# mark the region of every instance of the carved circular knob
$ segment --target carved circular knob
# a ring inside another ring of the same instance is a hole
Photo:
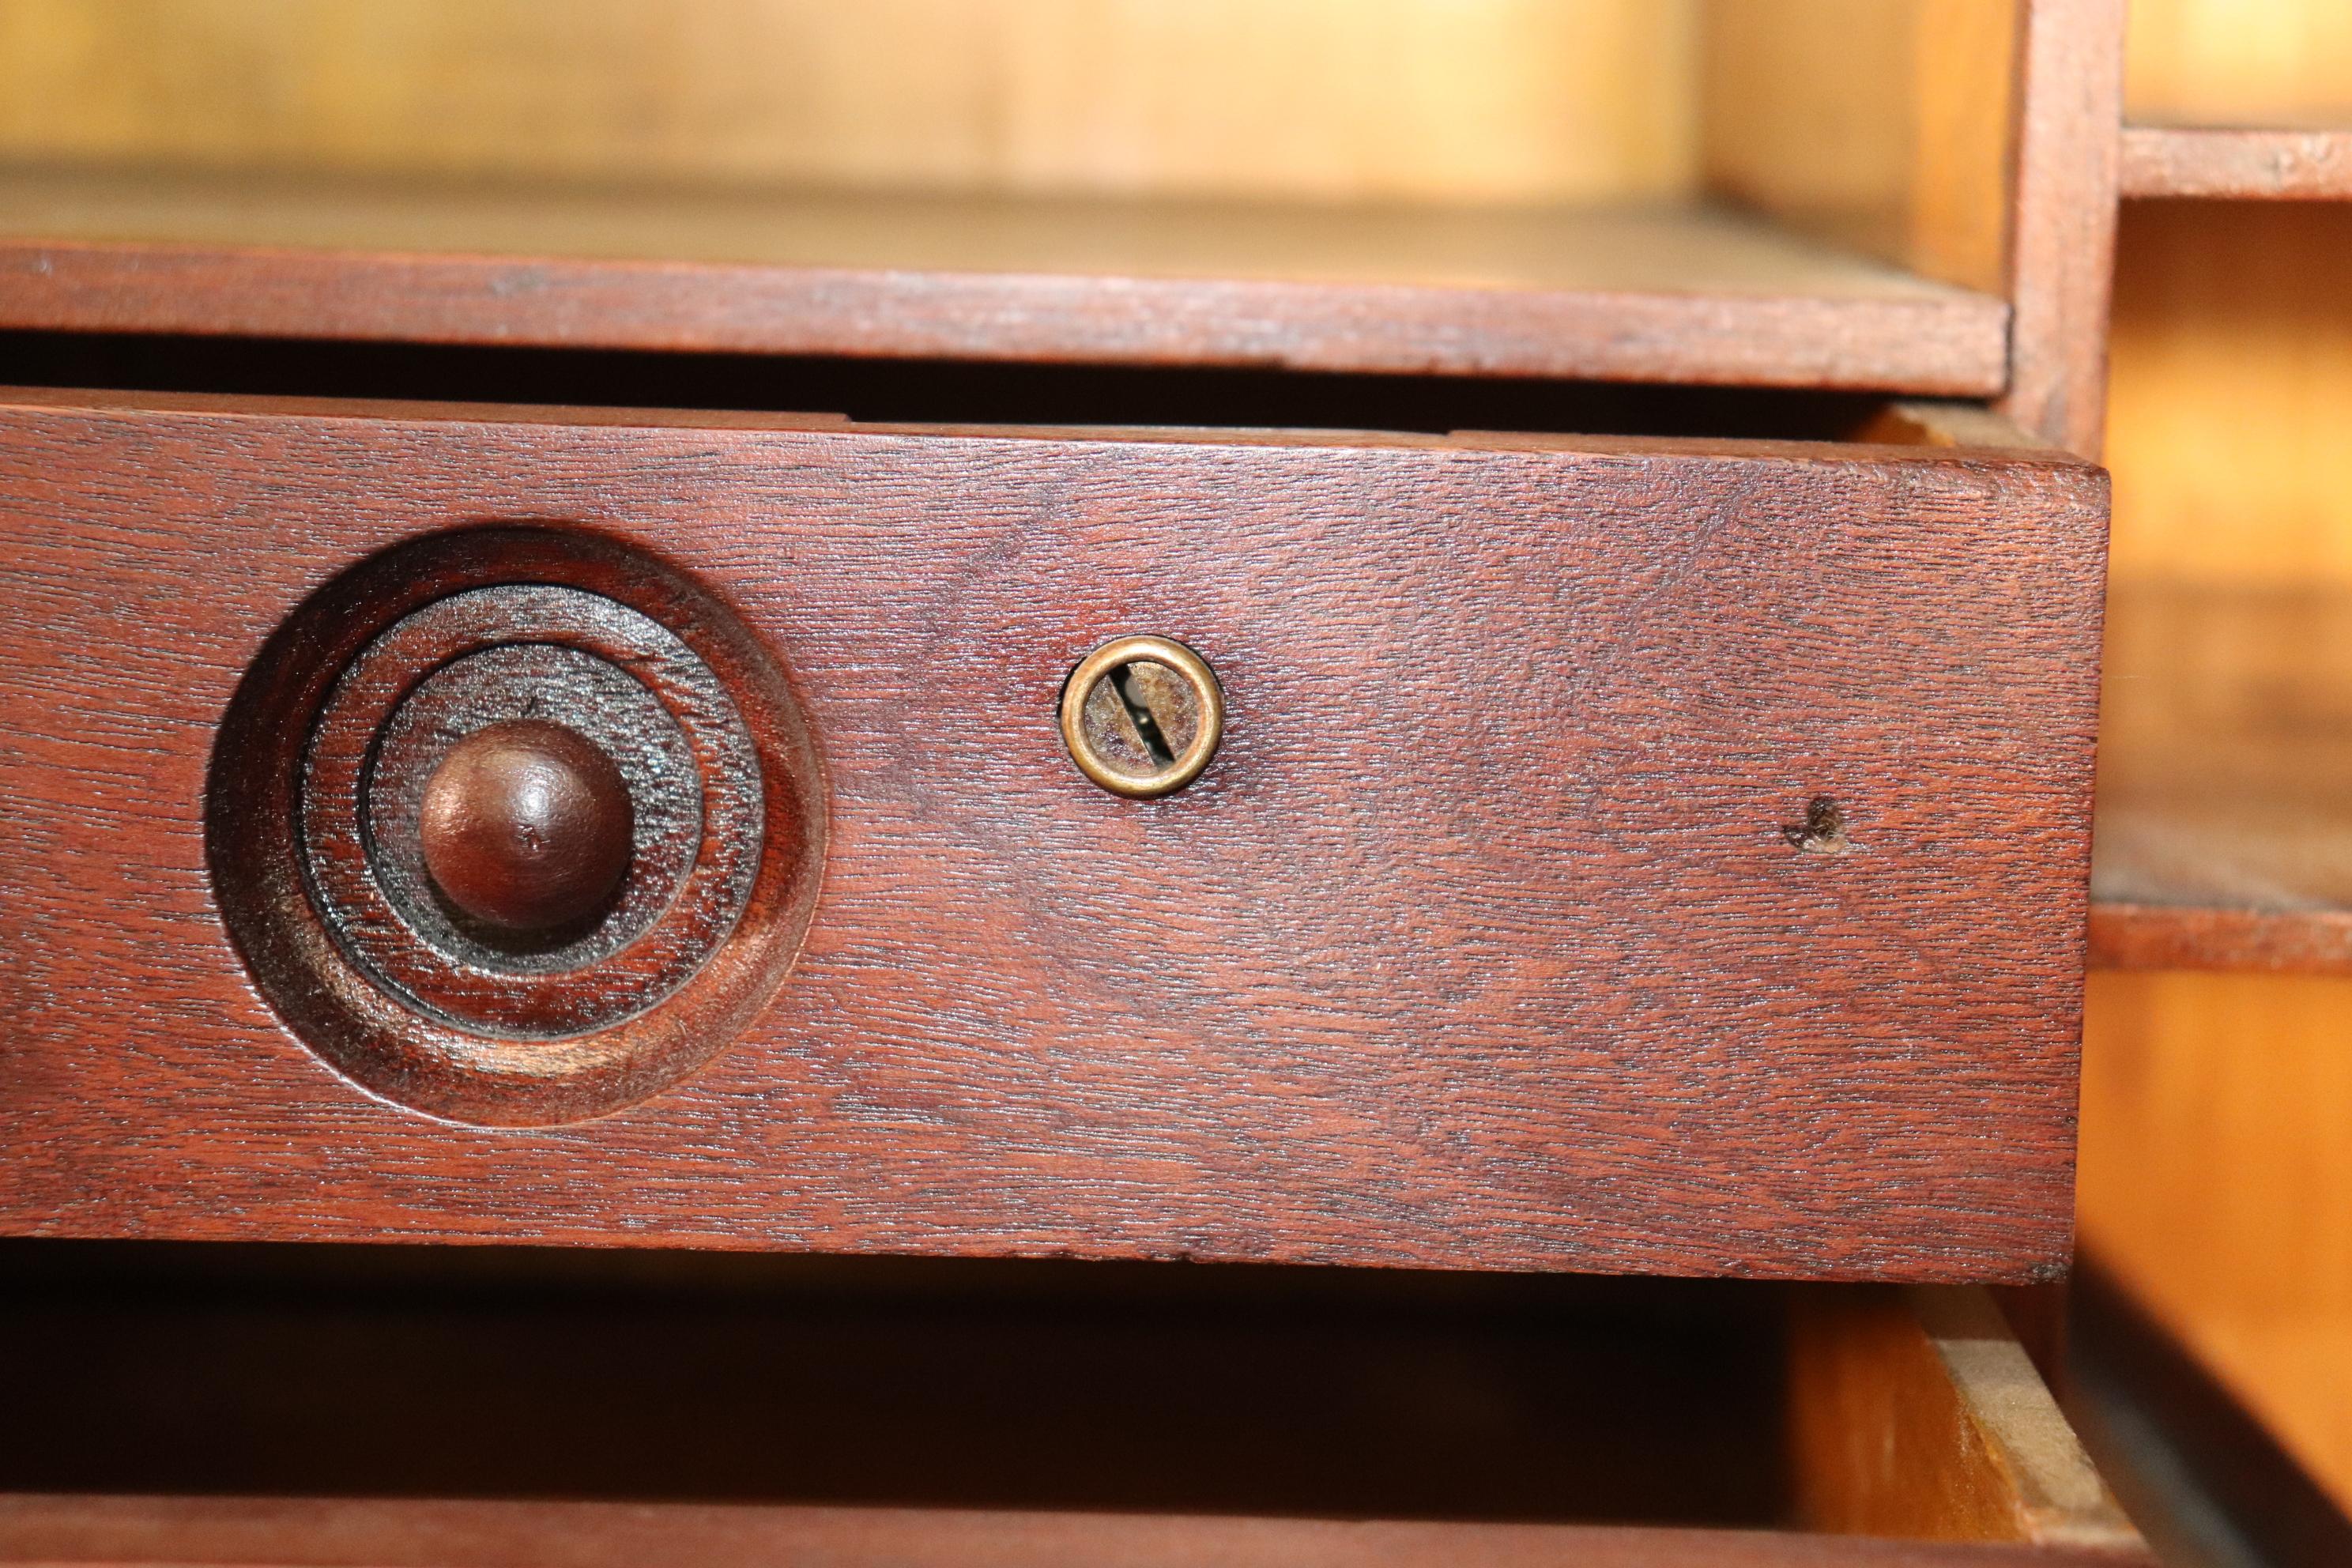
[[[681,1081],[746,1030],[783,983],[813,919],[828,839],[823,762],[784,671],[761,637],[698,583],[655,556],[601,533],[559,527],[482,526],[422,535],[355,564],[301,603],[260,650],[224,715],[206,789],[206,863],[222,915],[256,984],[288,1025],[328,1064],[378,1095],[421,1111],[483,1126],[546,1126],[614,1113]]]
[[[425,784],[419,828],[424,863],[438,890],[462,912],[485,924],[515,933],[543,933],[575,925],[605,907],[630,865],[634,815],[630,791],[618,766],[605,752],[569,727],[526,718],[488,724],[454,745]]]

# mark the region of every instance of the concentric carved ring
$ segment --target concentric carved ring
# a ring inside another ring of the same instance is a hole
[[[215,752],[208,807],[208,853],[220,905],[258,986],[308,1044],[359,1083],[417,1109],[484,1123],[539,1123],[610,1112],[654,1092],[704,1061],[767,1000],[789,967],[814,904],[824,841],[823,792],[814,751],[781,669],[733,616],[680,574],[637,552],[593,536],[535,527],[440,534],[373,558],[314,595],[264,648],[233,701]]]

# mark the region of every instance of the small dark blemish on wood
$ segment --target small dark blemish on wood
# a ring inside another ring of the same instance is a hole
[[[1793,847],[1807,853],[1831,855],[1849,854],[1857,847],[1847,835],[1844,810],[1833,797],[1818,795],[1808,803],[1805,819],[1801,825],[1783,825],[1780,833]]]

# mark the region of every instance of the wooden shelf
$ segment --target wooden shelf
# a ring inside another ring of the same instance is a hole
[[[2126,198],[2196,197],[2261,200],[2352,200],[2352,128],[2303,129],[2242,129],[2133,125],[2123,132],[2120,192]]]
[[[1986,396],[2005,385],[2009,306],[1998,298],[1931,281],[1741,214],[1703,205],[1423,209],[481,185],[363,184],[17,170],[0,179],[0,328],[740,353],[1279,367],[1334,371],[1495,374]]]
[[[2092,889],[2091,963],[2108,969],[2204,968],[2352,973],[2352,594],[2119,585],[2110,598]]]

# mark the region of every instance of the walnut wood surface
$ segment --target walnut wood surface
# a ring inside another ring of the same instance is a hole
[[[1514,374],[1992,395],[2006,384],[2008,307],[1998,298],[1930,281],[1751,217],[1702,206],[1305,209],[1181,202],[1066,202],[765,193],[383,185],[10,170],[0,186],[0,327],[585,347]]]
[[[2352,200],[2352,129],[2237,129],[2205,127],[2132,126],[2125,130],[2122,145],[2121,194],[2126,197],[2201,197],[2265,200]]]
[[[950,431],[550,411],[115,405],[23,394],[0,427],[0,519],[12,553],[5,613],[6,1037],[0,1220],[20,1233],[208,1237],[425,1237],[986,1253],[1031,1252],[1885,1278],[2047,1277],[2065,1260],[2105,479],[2071,459],[2021,453],[1614,440]],[[807,947],[767,1013],[690,1081],[619,1116],[562,1128],[489,1132],[432,1122],[353,1091],[284,1031],[255,995],[210,906],[197,817],[208,745],[234,681],[277,622],[331,572],[423,531],[496,519],[573,521],[654,549],[730,601],[792,672],[833,784],[829,861]],[[1055,724],[1061,679],[1088,648],[1136,629],[1180,637],[1215,664],[1230,703],[1224,747],[1192,787],[1159,804],[1116,800],[1076,773]],[[1785,835],[1818,796],[1840,803],[1847,852],[1808,853]]]

